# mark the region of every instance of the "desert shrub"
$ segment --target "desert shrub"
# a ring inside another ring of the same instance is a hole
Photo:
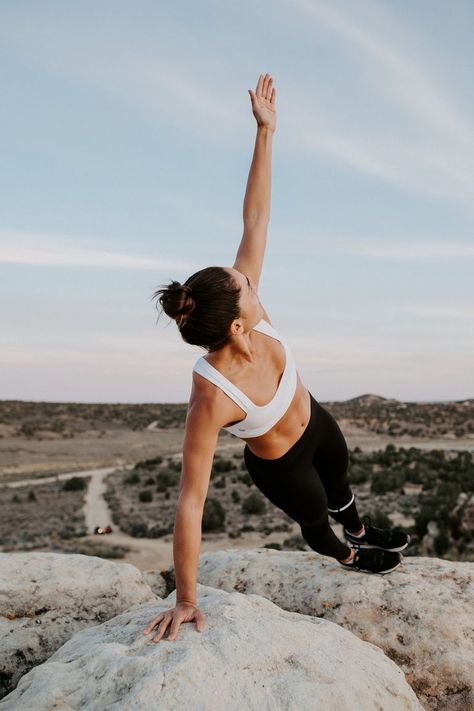
[[[155,483],[155,479],[154,478],[150,476],[144,481],[144,485],[147,486],[152,485]]]
[[[38,425],[34,423],[28,422],[23,422],[18,432],[20,436],[32,437],[38,429]]]
[[[143,490],[139,492],[139,501],[142,502],[152,502],[153,500],[153,493],[149,490]]]
[[[134,537],[141,538],[146,537],[147,533],[147,526],[144,522],[140,521],[132,521],[128,526],[128,530],[131,536]]]
[[[306,541],[300,535],[296,535],[284,540],[282,545],[283,549],[290,550],[306,550],[307,546]]]
[[[220,501],[214,498],[208,498],[205,503],[202,519],[202,531],[213,531],[222,530],[223,528],[226,516],[225,510]]]
[[[124,478],[124,484],[128,485],[131,484],[135,484],[139,482],[140,478],[137,472],[136,471],[132,471],[131,473]]]
[[[237,469],[235,463],[229,460],[221,459],[215,460],[212,467],[214,472],[225,472]]]
[[[28,500],[31,501],[36,501],[36,495],[34,491],[32,490],[30,490],[28,494]]]
[[[378,509],[370,511],[367,515],[371,517],[370,518],[371,525],[381,528],[391,528],[392,524],[391,520],[388,515],[384,512]]]
[[[375,494],[382,494],[387,492],[400,490],[405,482],[406,478],[404,472],[391,470],[384,470],[386,471],[377,472],[373,477],[371,484],[371,492]]]
[[[231,498],[234,503],[238,503],[241,501],[241,497],[239,493],[236,489],[233,489],[231,494]]]
[[[282,546],[280,543],[276,542],[272,543],[268,543],[263,546],[265,548],[275,549],[278,550],[282,550]]]
[[[357,463],[359,464],[353,464],[350,469],[350,479],[351,483],[357,484],[362,483],[367,481],[369,477],[369,472],[367,468],[362,465],[363,464]]]
[[[65,480],[62,487],[64,491],[71,491],[82,490],[87,488],[87,483],[85,477],[79,477],[75,476]]]
[[[134,465],[134,470],[141,469],[153,469],[160,465],[164,459],[161,455],[156,457],[139,461]]]
[[[253,484],[253,482],[248,472],[246,471],[239,476],[239,481],[245,484],[249,487]]]
[[[435,538],[433,542],[435,550],[438,556],[442,556],[448,549],[450,545],[450,540],[448,535],[445,529],[442,529],[438,535]]]
[[[181,476],[176,472],[178,471],[168,470],[164,470],[159,472],[156,476],[157,487],[157,491],[166,491],[169,487],[173,487],[177,485]]]
[[[158,524],[153,525],[148,529],[147,536],[149,538],[159,538],[169,534],[173,532],[174,526],[171,522],[171,524],[165,526]]]
[[[220,489],[222,489],[226,487],[226,482],[227,484],[225,477],[220,477],[219,479],[214,482],[214,487]]]
[[[18,494],[14,494],[11,498],[11,502],[14,503],[20,503],[21,501],[21,499]]]
[[[242,512],[249,514],[257,514],[262,513],[265,509],[265,503],[262,497],[256,492],[252,492],[242,501]]]

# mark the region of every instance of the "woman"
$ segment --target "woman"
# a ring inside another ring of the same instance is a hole
[[[367,517],[364,525],[358,515],[354,498],[347,478],[348,452],[345,440],[333,416],[318,402],[301,382],[288,344],[279,335],[259,299],[257,291],[262,268],[270,211],[272,137],[276,129],[275,89],[271,75],[259,76],[255,92],[249,90],[253,113],[257,122],[257,137],[243,207],[244,232],[233,267],[211,266],[198,271],[181,284],[175,281],[154,293],[167,315],[175,318],[184,341],[206,348],[207,356],[198,358],[193,369],[192,389],[186,419],[180,489],[175,520],[173,543],[176,583],[176,606],[153,619],[144,630],[144,635],[159,627],[153,640],[158,642],[171,624],[168,640],[174,640],[181,622],[195,620],[199,632],[204,629],[204,615],[196,605],[196,588],[202,517],[219,430],[223,427],[245,441],[244,461],[252,480],[268,499],[299,523],[303,537],[310,547],[321,554],[335,558],[346,569],[382,574],[390,572],[401,564],[400,552],[408,545],[409,537],[402,531],[374,528]],[[329,525],[328,514],[343,525],[346,543],[341,542]]]

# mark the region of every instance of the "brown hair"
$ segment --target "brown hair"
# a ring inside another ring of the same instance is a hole
[[[202,269],[192,275],[182,284],[175,280],[155,290],[151,298],[156,298],[165,313],[171,318],[175,319],[182,337],[187,343],[200,346],[211,352],[218,350],[229,342],[230,338],[229,328],[233,320],[240,316],[240,309],[239,305],[241,288],[235,281],[230,273],[220,266],[211,266]]]

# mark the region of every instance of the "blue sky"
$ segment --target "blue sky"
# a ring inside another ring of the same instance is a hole
[[[80,0],[74,3],[24,1],[0,5],[1,152],[0,219],[0,285],[2,340],[0,359],[0,398],[9,399],[90,402],[185,402],[190,396],[192,363],[205,351],[183,342],[174,322],[158,314],[150,298],[155,287],[213,264],[232,266],[242,233],[242,205],[256,133],[248,89],[254,88],[260,73],[270,72],[277,90],[277,131],[273,139],[272,207],[260,297],[274,324],[291,345],[303,382],[318,400],[341,400],[369,392],[408,401],[474,398],[474,199],[474,86],[472,82],[474,4],[460,1],[277,0],[260,2],[134,2]]]

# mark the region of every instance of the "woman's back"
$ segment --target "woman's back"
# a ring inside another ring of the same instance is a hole
[[[222,415],[222,427],[231,433],[247,442],[254,453],[269,459],[276,458],[286,451],[300,436],[310,418],[310,398],[298,375],[291,348],[268,320],[268,316],[264,310],[264,317],[251,329],[261,334],[261,357],[255,366],[250,366],[224,375],[225,366],[217,362],[213,365],[203,355],[198,358],[193,368],[193,381],[200,391],[208,392]],[[272,340],[280,343],[275,349],[272,345]],[[266,401],[259,406],[256,401]],[[252,393],[252,399],[245,393]],[[219,393],[216,397],[216,387]]]

